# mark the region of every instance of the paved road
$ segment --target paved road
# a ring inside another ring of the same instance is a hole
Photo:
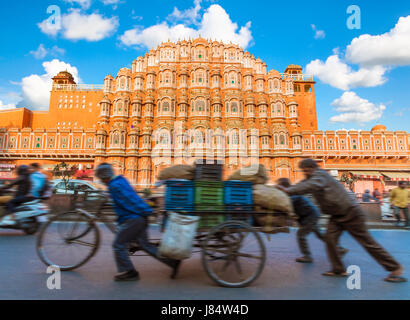
[[[47,277],[46,268],[38,259],[35,250],[35,237],[23,235],[14,231],[0,231],[0,299],[179,299],[183,300],[198,299],[326,299],[410,299],[410,282],[397,284],[393,284],[382,281],[386,273],[347,233],[342,236],[342,245],[350,249],[344,260],[347,265],[358,265],[361,269],[361,290],[348,290],[346,284],[346,279],[337,279],[322,277],[321,273],[329,269],[323,244],[312,235],[309,238],[316,263],[310,265],[298,264],[293,261],[298,255],[294,229],[290,234],[273,235],[270,242],[264,237],[268,253],[266,266],[260,278],[249,287],[238,289],[221,288],[213,283],[205,273],[202,267],[199,254],[183,263],[177,280],[169,279],[170,269],[149,257],[134,257],[133,260],[143,278],[139,282],[117,283],[111,280],[115,270],[111,248],[112,234],[103,227],[103,243],[96,256],[87,264],[74,272],[62,273],[62,290],[49,290],[46,286]],[[394,230],[374,230],[371,234],[403,264],[406,269],[406,276],[410,278],[410,232]],[[157,234],[157,229],[152,227],[151,235]]]

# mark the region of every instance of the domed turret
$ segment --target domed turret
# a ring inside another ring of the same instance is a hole
[[[380,124],[375,126],[371,129],[372,133],[374,131],[386,131],[386,126]]]
[[[74,78],[71,73],[70,73],[66,70],[67,71],[62,71],[58,73],[58,75],[53,78],[52,77],[53,83],[54,84],[76,84],[76,81],[75,83]]]

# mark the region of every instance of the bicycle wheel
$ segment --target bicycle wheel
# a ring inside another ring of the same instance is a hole
[[[210,278],[220,285],[226,287],[234,288],[245,287],[257,279],[263,270],[266,259],[266,251],[265,246],[260,236],[252,227],[245,223],[240,221],[227,221],[213,228],[202,243],[202,262],[204,267]]]
[[[60,214],[49,220],[42,228],[37,239],[37,253],[41,261],[48,266],[53,265],[59,267],[61,271],[67,271],[75,269],[83,265],[94,256],[99,247],[100,239],[100,233],[96,224],[87,216],[80,212],[77,211]]]

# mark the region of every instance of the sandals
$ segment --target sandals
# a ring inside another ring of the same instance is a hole
[[[394,283],[403,282],[407,282],[407,279],[401,276],[397,276],[391,275],[384,279],[384,281],[391,282],[396,282]]]
[[[345,272],[337,272],[329,271],[327,272],[326,272],[322,274],[323,276],[336,277],[347,277],[349,274]]]

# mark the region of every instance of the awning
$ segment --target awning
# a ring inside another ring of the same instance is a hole
[[[351,174],[357,177],[363,178],[374,179],[378,179],[382,178],[382,174],[378,171],[350,171]]]
[[[382,174],[391,180],[396,181],[410,181],[410,172],[382,172]]]
[[[13,169],[17,166],[16,165],[12,164],[0,164],[0,169]]]

